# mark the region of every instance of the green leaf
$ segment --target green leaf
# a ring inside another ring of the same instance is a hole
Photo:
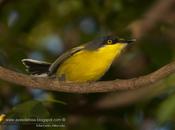
[[[49,113],[45,107],[43,106],[41,102],[32,100],[30,101],[28,101],[14,107],[10,113],[8,117],[10,116],[11,117],[27,118],[35,117],[36,118],[44,118],[49,117]]]
[[[161,123],[165,123],[167,121],[171,120],[175,115],[175,95],[173,95],[168,98],[162,103],[160,105],[157,111],[157,115],[156,115],[159,122]]]
[[[59,103],[57,104],[67,105],[67,103],[66,102],[55,99],[47,99],[42,101],[43,103],[48,102]]]
[[[40,102],[44,103],[48,102],[49,104],[49,102],[56,103],[64,105],[67,105],[67,103],[65,102],[54,98],[52,94],[48,94],[46,99],[44,99]]]

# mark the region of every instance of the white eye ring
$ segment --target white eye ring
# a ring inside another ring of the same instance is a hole
[[[107,40],[107,44],[112,44],[112,40]]]

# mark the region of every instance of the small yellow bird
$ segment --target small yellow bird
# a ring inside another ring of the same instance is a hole
[[[105,36],[107,37],[102,37],[95,40],[87,43],[78,47],[76,47],[64,53],[59,57],[52,63],[43,62],[30,59],[25,59],[21,60],[26,67],[28,72],[29,72],[33,75],[42,76],[55,76],[58,80],[63,81],[84,82],[90,82],[95,81],[101,78],[109,68],[115,58],[118,58],[121,52],[128,44],[129,43],[131,43],[135,41],[135,39],[127,40],[121,39],[117,37],[111,36]]]

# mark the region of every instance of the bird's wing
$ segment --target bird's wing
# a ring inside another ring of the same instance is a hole
[[[64,53],[54,61],[51,65],[49,69],[49,75],[53,75],[57,70],[60,64],[68,58],[77,52],[78,52],[84,48],[84,46],[78,46],[80,47],[76,47],[71,50]]]

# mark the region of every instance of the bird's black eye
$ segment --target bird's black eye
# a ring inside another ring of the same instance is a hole
[[[112,40],[107,40],[107,44],[109,45],[112,44]]]

